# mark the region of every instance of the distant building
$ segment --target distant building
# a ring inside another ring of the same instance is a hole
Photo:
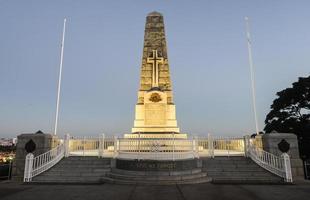
[[[17,141],[17,138],[1,138],[0,141],[0,146],[9,146],[16,145]]]

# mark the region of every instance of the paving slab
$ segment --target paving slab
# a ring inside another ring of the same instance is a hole
[[[201,199],[216,200],[281,200],[310,200],[310,182],[301,181],[294,185],[255,185],[233,184],[213,184],[209,183],[186,185],[167,185],[163,186],[155,185],[128,185],[106,184],[81,184],[77,185],[67,184],[24,184],[13,182],[4,181],[0,183],[0,199],[3,200],[64,200],[62,199],[71,200],[149,200],[197,200]]]

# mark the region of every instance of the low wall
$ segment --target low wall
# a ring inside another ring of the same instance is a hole
[[[263,135],[262,136],[262,141],[263,149],[266,151],[278,156],[279,156],[283,153],[279,150],[278,144],[284,139],[290,146],[289,151],[287,152],[289,155],[291,160],[291,164],[293,181],[296,180],[300,180],[304,179],[304,174],[303,163],[301,159],[300,158],[298,144],[297,136],[295,134],[291,133],[268,133]]]
[[[25,158],[28,153],[25,148],[26,144],[31,140],[35,143],[35,148],[33,152],[34,156],[37,156],[46,152],[50,150],[54,147],[59,143],[59,141],[57,137],[50,134],[36,133],[32,134],[22,134],[17,137],[16,155],[12,168],[12,180],[23,181],[25,162]]]

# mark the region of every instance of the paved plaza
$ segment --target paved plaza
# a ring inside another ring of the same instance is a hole
[[[0,182],[0,200],[47,200],[51,199],[56,200],[80,200],[84,199],[91,200],[158,200],[195,200],[202,199],[211,200],[215,199],[222,200],[249,200],[253,199],[262,200],[284,200],[310,200],[310,182],[304,182],[293,185],[242,185],[236,184],[232,185],[207,183],[203,184],[189,185],[146,186],[140,185],[117,185],[111,184],[89,185],[63,185],[59,184],[53,185],[27,185],[19,183],[7,182]]]

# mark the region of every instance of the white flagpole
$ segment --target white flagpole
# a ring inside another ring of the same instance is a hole
[[[63,66],[63,60],[64,44],[65,35],[66,23],[66,18],[64,19],[63,28],[62,41],[61,45],[61,49],[60,64],[59,74],[58,81],[57,98],[56,107],[55,124],[54,131],[54,135],[57,135],[58,122],[59,108],[60,93],[61,87],[62,70]]]
[[[249,19],[248,17],[245,17],[246,25],[247,40],[248,52],[249,61],[250,69],[251,80],[252,94],[253,107],[255,122],[256,130],[256,134],[259,134],[258,120],[257,117],[256,100],[255,83],[254,68],[252,54],[251,38],[250,36]]]

